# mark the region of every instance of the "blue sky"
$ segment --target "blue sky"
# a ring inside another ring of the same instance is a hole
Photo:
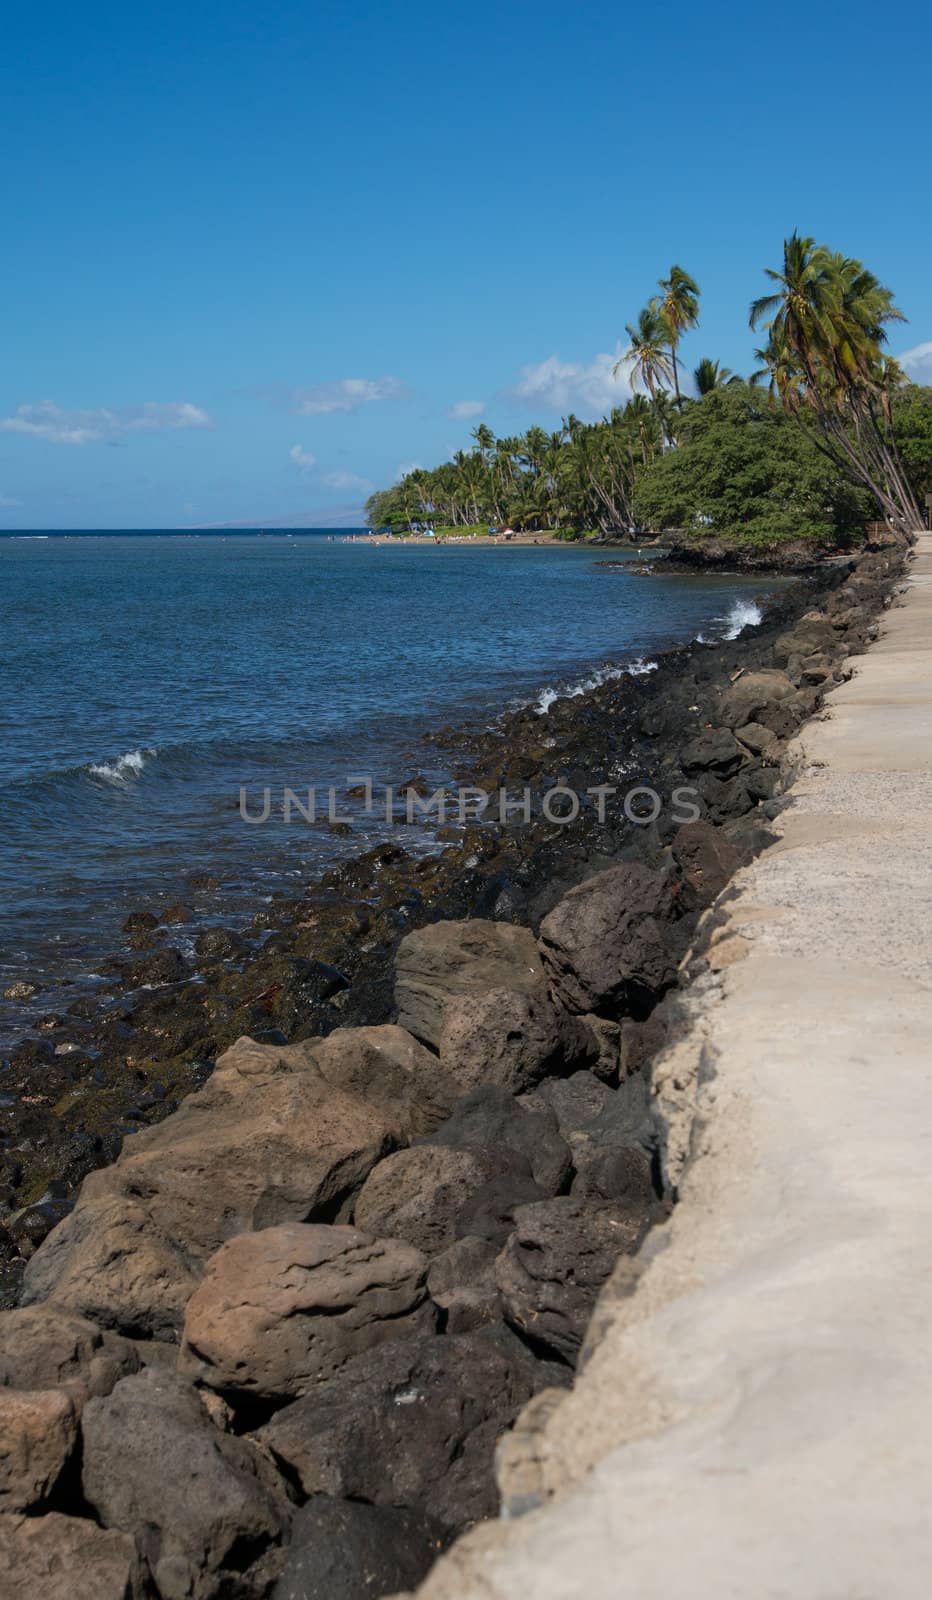
[[[928,190],[927,8],[909,0],[883,11],[861,2],[781,12],[744,5],[641,7],[523,3],[324,5],[275,0],[126,5],[91,1],[6,9],[0,79],[4,179],[0,388],[0,527],[171,526],[257,520],[348,518],[367,492],[413,462],[430,466],[464,443],[479,416],[502,434],[566,414],[598,415],[612,402],[611,359],[659,276],[678,260],[702,285],[702,325],[683,352],[747,371],[752,359],[746,307],[794,226],[864,260],[893,288],[910,321],[891,347],[918,350],[912,370],[932,383],[932,218]]]

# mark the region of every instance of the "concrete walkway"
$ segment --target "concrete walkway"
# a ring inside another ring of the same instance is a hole
[[[932,536],[921,538],[904,602],[883,617],[881,639],[831,698],[831,716],[808,726],[801,742],[804,765],[776,847],[738,877],[713,941],[712,972],[693,989],[697,1027],[661,1068],[661,1094],[671,1122],[674,1160],[684,1164],[682,1200],[669,1227],[654,1236],[647,1269],[626,1299],[623,1270],[599,1316],[599,1338],[572,1394],[558,1405],[543,1400],[503,1451],[506,1511],[540,1499],[542,1509],[478,1529],[441,1562],[420,1592],[425,1600],[923,1600],[932,1592]]]

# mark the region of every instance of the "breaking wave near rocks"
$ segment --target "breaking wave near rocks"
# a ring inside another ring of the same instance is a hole
[[[562,686],[549,686],[542,691],[533,706],[538,715],[545,715],[556,701],[579,697],[602,686],[607,682],[627,676],[641,676],[657,670],[658,662],[639,658],[635,661],[622,665],[607,665],[598,669],[580,681]]]

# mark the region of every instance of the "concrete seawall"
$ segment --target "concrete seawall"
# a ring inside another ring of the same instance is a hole
[[[671,1171],[682,1176],[681,1202],[668,1226],[655,1232],[633,1293],[630,1263],[623,1263],[597,1314],[584,1371],[566,1399],[539,1397],[500,1453],[506,1521],[480,1526],[441,1561],[419,1592],[424,1600],[672,1600],[925,1600],[932,1557],[932,1359],[932,604],[932,536],[921,537],[902,601],[882,618],[881,638],[798,741],[799,776],[774,849],[740,874],[706,925],[707,967],[689,992],[694,1024],[687,1040],[665,1056],[656,1077],[669,1128]]]

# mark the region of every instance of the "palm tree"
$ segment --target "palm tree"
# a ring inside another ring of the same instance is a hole
[[[673,381],[667,330],[655,306],[650,305],[641,310],[636,327],[626,325],[625,330],[629,340],[629,347],[614,365],[613,376],[623,367],[627,372],[633,390],[640,383],[653,401],[662,385]]]
[[[495,436],[491,429],[485,423],[479,423],[471,432],[471,436],[476,442],[477,449],[485,459],[495,446]]]
[[[693,371],[693,379],[699,398],[715,390],[740,381],[740,377],[732,373],[731,369],[721,365],[717,360],[702,358]]]
[[[666,331],[671,357],[673,386],[677,405],[681,399],[678,376],[677,350],[683,333],[697,326],[699,318],[699,288],[694,279],[679,266],[674,264],[667,279],[658,280],[662,293],[652,303]]]
[[[893,431],[891,396],[902,380],[901,370],[883,353],[887,322],[904,320],[890,292],[860,261],[840,255],[795,232],[784,244],[783,270],[765,269],[775,289],[751,303],[750,327],[763,323],[768,338],[765,347],[756,353],[785,409],[797,417],[823,451],[853,480],[869,490],[887,521],[906,538],[922,525],[919,508],[906,476]]]

